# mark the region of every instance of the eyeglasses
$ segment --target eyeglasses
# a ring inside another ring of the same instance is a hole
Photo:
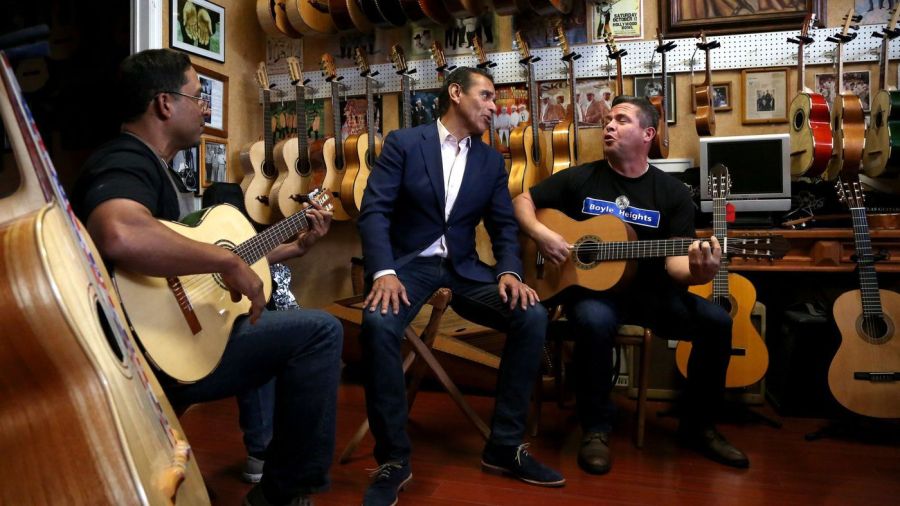
[[[186,94],[181,92],[175,91],[165,91],[160,93],[166,93],[179,95],[188,98],[193,99],[197,104],[203,112],[207,111],[210,106],[209,101],[205,99],[201,96],[194,96]]]

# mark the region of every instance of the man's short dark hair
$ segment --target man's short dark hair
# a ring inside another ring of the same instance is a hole
[[[438,102],[438,117],[443,116],[449,109],[451,101],[449,95],[449,87],[453,84],[459,84],[463,92],[467,92],[473,83],[472,74],[477,74],[485,77],[493,84],[493,77],[485,70],[480,68],[464,67],[459,67],[451,72],[445,79],[439,93]]]
[[[613,107],[619,104],[624,103],[631,104],[638,108],[639,112],[639,123],[642,128],[650,128],[648,127],[658,128],[658,124],[660,117],[656,108],[646,98],[626,95],[620,95],[611,102]]]
[[[123,122],[134,121],[146,111],[148,105],[155,96],[162,92],[169,91],[178,91],[188,82],[184,74],[191,66],[190,59],[186,54],[169,49],[151,49],[134,54],[125,59],[119,66],[117,81],[117,91],[120,98],[119,102]]]

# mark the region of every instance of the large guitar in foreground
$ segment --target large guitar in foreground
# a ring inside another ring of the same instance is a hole
[[[751,312],[756,302],[756,291],[752,283],[745,277],[735,273],[728,273],[728,251],[722,253],[720,269],[711,283],[689,287],[689,291],[713,302],[728,311],[733,321],[731,355],[726,375],[725,388],[739,388],[751,385],[761,380],[768,368],[769,356],[764,340],[751,321]],[[719,240],[732,241],[727,236],[726,213],[726,203],[731,183],[727,168],[723,164],[718,164],[711,169],[708,183],[713,203],[713,233]],[[679,341],[676,350],[676,365],[683,376],[688,377],[688,363],[692,348],[692,343],[688,341]]]
[[[119,269],[113,275],[134,330],[151,360],[164,372],[178,381],[188,383],[198,381],[213,371],[220,361],[236,318],[249,312],[250,301],[245,297],[234,303],[218,272],[167,278],[146,276]],[[188,217],[185,224],[161,220],[170,229],[191,239],[231,249],[253,269],[263,282],[265,299],[271,295],[271,276],[266,255],[276,247],[308,227],[305,209],[273,225],[257,236],[253,227],[235,207],[228,205],[218,205]],[[328,194],[317,190],[308,197],[330,211],[331,201]]]
[[[896,326],[900,312],[900,294],[879,288],[860,182],[839,180],[837,184],[839,197],[850,209],[853,224],[860,289],[846,292],[837,298],[833,307],[834,317],[843,340],[829,367],[828,382],[831,391],[838,402],[851,411],[866,416],[880,418],[900,418],[900,337]]]
[[[630,226],[614,215],[601,215],[582,221],[575,221],[560,211],[553,209],[541,209],[536,212],[537,218],[541,223],[562,236],[568,243],[573,245],[569,258],[559,266],[545,262],[535,242],[529,239],[523,240],[522,253],[526,281],[538,294],[542,300],[550,299],[574,285],[594,291],[604,291],[624,287],[634,273],[637,266],[632,260],[659,257],[686,255],[689,247],[697,239],[635,240],[636,234]],[[730,256],[777,258],[785,254],[790,246],[781,235],[749,238],[728,238],[725,249]]]
[[[7,58],[0,52],[0,116],[13,153],[5,165],[4,179],[18,168],[21,183],[16,192],[0,201],[0,365],[0,447],[6,463],[0,477],[0,504],[47,504],[122,505],[209,504],[202,477],[173,411],[127,328],[119,301],[96,248],[72,211],[34,121],[18,90]]]
[[[815,22],[816,14],[810,13],[806,17],[799,37],[787,40],[798,45],[798,92],[790,105],[789,117],[791,121],[790,137],[791,145],[791,175],[795,177],[804,176],[814,177],[822,174],[827,167],[833,151],[833,141],[831,127],[831,115],[828,104],[824,96],[807,88],[805,84],[805,47],[814,41],[808,32]]]

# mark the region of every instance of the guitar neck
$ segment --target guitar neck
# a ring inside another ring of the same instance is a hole
[[[706,60],[705,81],[704,86],[707,88],[711,102],[712,98],[712,88],[711,65],[711,48],[707,47],[705,50]]]
[[[727,238],[726,207],[726,199],[722,197],[713,198],[713,233],[723,246]],[[729,297],[730,291],[728,280],[728,261],[726,253],[723,248],[720,266],[713,280],[713,293],[714,301]]]
[[[296,92],[297,140],[298,146],[298,160],[304,162],[308,162],[308,139],[307,135],[308,125],[305,107],[305,86],[301,84],[295,86]],[[299,164],[299,166],[306,166],[306,163]]]
[[[850,209],[853,224],[857,263],[857,269],[860,285],[863,312],[866,316],[882,314],[882,307],[875,266],[867,219],[864,207],[854,207]]]
[[[296,234],[308,228],[308,222],[306,218],[306,210],[304,209],[281,221],[237,246],[233,251],[249,265],[254,264],[274,249]]]
[[[798,44],[798,74],[797,89],[798,93],[802,93],[805,88],[806,77],[805,79],[805,60],[804,56],[805,52],[805,43],[801,39]]]
[[[577,247],[576,250],[579,256],[586,255],[597,261],[607,261],[641,259],[686,255],[689,247],[696,239],[687,239],[680,239],[609,242],[594,244],[587,244]]]
[[[343,162],[343,138],[341,126],[341,112],[339,96],[340,88],[340,84],[336,78],[331,81],[331,96],[332,104],[334,140],[335,150],[334,159],[335,157],[335,164],[338,169],[342,169],[344,165]]]
[[[622,68],[622,64],[621,57],[617,57],[616,60],[617,75],[616,80],[616,85],[617,89],[616,92],[616,96],[624,95],[624,78]]]
[[[836,50],[836,79],[835,96],[838,96],[842,94],[844,89],[843,82],[843,63],[842,59],[843,47],[843,42],[838,42]]]
[[[268,173],[269,167],[273,167],[274,155],[273,129],[271,124],[272,118],[270,97],[271,91],[266,88],[263,92],[263,109],[264,115],[263,130],[264,146],[265,154],[264,152],[265,159],[263,171],[267,177]]]
[[[367,108],[366,114],[367,130],[367,158],[366,163],[370,166],[374,165],[375,147],[375,137],[377,130],[377,126],[375,123],[375,118],[374,111],[375,107],[374,98],[374,93],[372,87],[372,77],[366,77],[366,86]]]
[[[535,166],[540,167],[541,155],[539,140],[540,133],[539,126],[539,114],[535,113],[540,110],[537,86],[533,64],[530,59],[526,65],[528,77],[529,99],[529,110],[533,112],[530,116],[532,132],[532,153]]]
[[[886,30],[884,34],[884,38],[882,42],[881,51],[881,56],[879,65],[881,84],[881,90],[889,90],[888,68],[889,58],[889,50],[890,40],[889,31]]]
[[[401,89],[400,102],[402,109],[402,128],[410,128],[412,125],[412,111],[411,90],[410,77],[405,74],[401,74]]]
[[[576,86],[575,63],[574,54],[567,62],[570,102],[572,106],[572,116],[570,119],[573,125],[572,132],[573,151],[574,157],[572,163],[579,159],[578,156],[578,139],[579,135],[578,122],[579,120],[577,111],[579,106],[576,100]]]

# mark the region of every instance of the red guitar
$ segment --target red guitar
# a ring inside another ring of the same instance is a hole
[[[830,109],[824,96],[811,90],[805,86],[805,72],[804,47],[814,41],[808,34],[816,19],[816,15],[812,13],[807,15],[800,36],[796,38],[788,38],[788,41],[798,45],[798,94],[793,100],[790,107],[791,128],[790,132],[791,146],[791,176],[819,176],[826,170],[833,151]]]

